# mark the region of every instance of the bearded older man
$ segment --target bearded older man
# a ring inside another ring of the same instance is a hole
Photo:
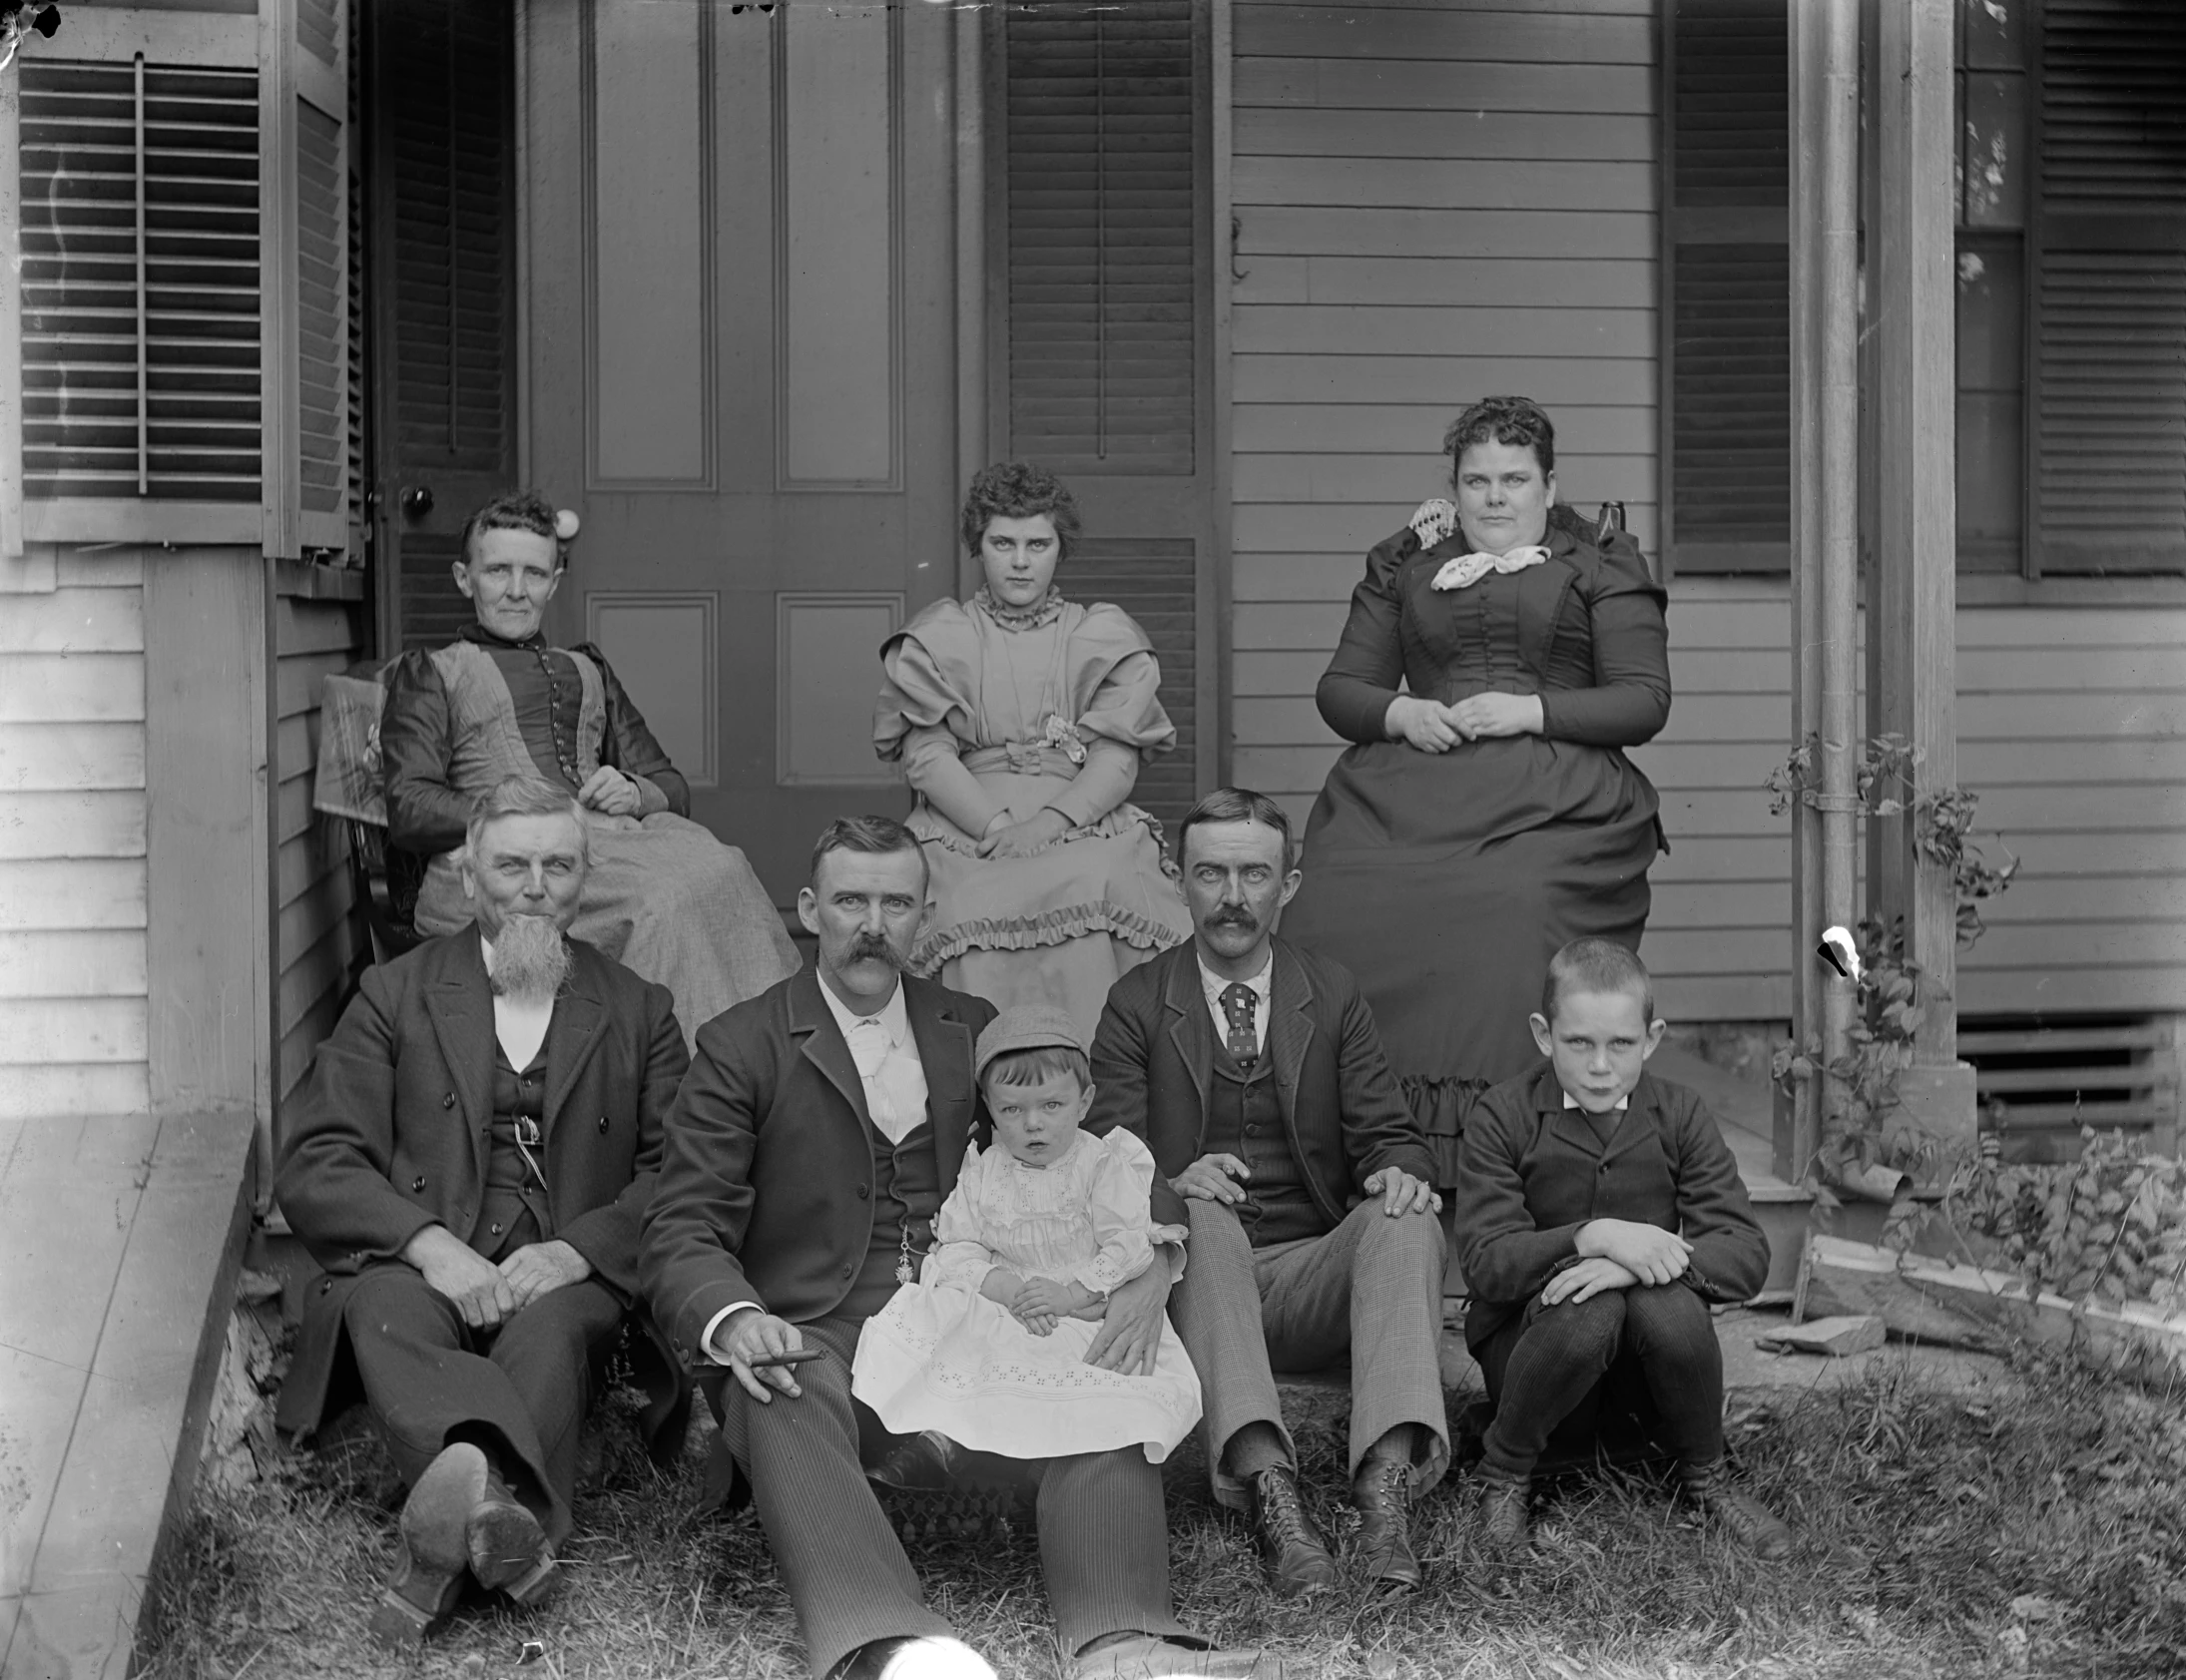
[[[412,1647],[460,1594],[466,1576],[532,1606],[559,1584],[553,1549],[568,1534],[578,1435],[601,1367],[638,1302],[637,1260],[642,1218],[660,1164],[664,1118],[689,1060],[669,992],[566,934],[582,894],[587,863],[584,813],[566,789],[512,777],[481,798],[468,826],[462,883],[476,919],[365,975],[288,1116],[277,1170],[276,1199],[325,1276],[313,1286],[276,1421],[303,1436],[361,1393],[409,1489],[399,1526],[406,1552],[371,1622],[382,1643]],[[656,1445],[679,1446],[690,1392],[643,1314],[633,1352],[654,1400],[645,1420]]]

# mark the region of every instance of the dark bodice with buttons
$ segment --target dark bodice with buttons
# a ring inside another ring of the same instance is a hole
[[[1383,741],[1387,706],[1403,690],[1446,704],[1486,691],[1543,696],[1544,736],[1604,747],[1633,746],[1651,739],[1667,720],[1670,698],[1663,591],[1651,580],[1637,546],[1624,533],[1612,533],[1599,548],[1565,509],[1556,508],[1545,536],[1549,558],[1515,573],[1490,573],[1463,589],[1436,591],[1431,583],[1444,564],[1468,550],[1461,532],[1425,549],[1409,528],[1372,549],[1336,653],[1316,693],[1321,716],[1342,736],[1358,744]]]
[[[447,691],[430,654],[420,651],[406,655],[390,670],[379,732],[390,840],[405,849],[429,856],[461,845],[472,803],[483,788],[451,786],[452,725]],[[544,778],[577,791],[582,784],[583,679],[570,652],[547,646],[542,637],[512,644],[472,624],[461,635],[487,655],[508,690],[516,728],[534,768]],[[690,791],[596,647],[580,643],[575,650],[599,669],[604,716],[594,748],[598,763],[653,782],[676,815],[689,816]]]

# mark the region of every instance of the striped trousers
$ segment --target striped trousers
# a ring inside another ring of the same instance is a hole
[[[1349,1467],[1355,1477],[1370,1445],[1397,1424],[1419,1424],[1428,1447],[1413,1463],[1413,1491],[1422,1494],[1442,1477],[1450,1451],[1438,1360],[1444,1244],[1438,1220],[1429,1213],[1385,1217],[1377,1197],[1356,1206],[1334,1232],[1254,1249],[1235,1212],[1216,1201],[1190,1199],[1188,1262],[1170,1305],[1172,1320],[1202,1382],[1205,1408],[1201,1425],[1218,1501],[1239,1509],[1247,1503],[1243,1484],[1222,1467],[1223,1450],[1240,1429],[1253,1422],[1271,1423],[1283,1437],[1287,1461],[1296,1466],[1295,1444],[1283,1419],[1274,1374],[1318,1372],[1350,1352],[1352,1393]]]
[[[729,1449],[752,1484],[753,1498],[806,1641],[812,1672],[823,1677],[860,1645],[882,1638],[950,1634],[950,1625],[926,1607],[915,1573],[866,1478],[863,1467],[889,1440],[873,1414],[850,1397],[850,1369],[860,1324],[829,1317],[800,1326],[807,1347],[824,1347],[829,1357],[796,1368],[802,1397],[754,1402],[732,1379],[720,1391],[721,1423]],[[1038,1540],[1059,1645],[1065,1660],[1102,1635],[1128,1630],[1166,1636],[1186,1631],[1173,1614],[1169,1587],[1168,1544],[1160,1472],[1138,1447],[1045,1460],[1035,1470]]]

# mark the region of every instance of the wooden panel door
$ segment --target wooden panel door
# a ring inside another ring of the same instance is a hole
[[[459,530],[471,511],[516,481],[515,335],[516,198],[511,0],[374,0],[362,8],[369,131],[366,178],[372,349],[372,518],[383,652],[443,644],[473,617],[449,576]]]
[[[907,791],[873,759],[869,731],[879,642],[902,618],[955,586],[955,296],[949,11],[873,4],[729,8],[697,0],[532,0],[525,39],[526,413],[531,481],[585,519],[554,613],[559,639],[597,639],[694,789],[694,816],[746,850],[779,904],[792,903],[817,833],[836,814],[907,811]]]

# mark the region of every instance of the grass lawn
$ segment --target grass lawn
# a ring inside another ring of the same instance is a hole
[[[1843,1389],[1743,1389],[1732,1396],[1732,1438],[1750,1488],[1788,1515],[1801,1542],[1790,1563],[1761,1566],[1674,1509],[1659,1484],[1609,1474],[1572,1478],[1536,1506],[1536,1545],[1523,1563],[1491,1566],[1472,1543],[1475,1482],[1458,1473],[1425,1501],[1414,1530],[1429,1571],[1427,1590],[1388,1608],[1339,1594],[1288,1604],[1265,1591],[1247,1529],[1211,1506],[1196,1448],[1177,1456],[1169,1474],[1173,1583],[1185,1621],[1228,1642],[1278,1647],[1300,1675],[1555,1680],[1693,1680],[1977,1675],[2186,1676],[2186,1408],[2179,1395],[2155,1396],[2058,1366],[2029,1364],[1972,1391],[1921,1378],[1891,1350]],[[463,1677],[514,1673],[549,1680],[804,1680],[803,1646],[755,1519],[702,1519],[696,1508],[706,1434],[697,1428],[675,1473],[657,1476],[614,1430],[566,1551],[572,1585],[535,1617],[468,1602],[427,1645],[419,1673]],[[204,1496],[183,1531],[146,1622],[140,1673],[154,1680],[403,1675],[363,1641],[364,1620],[398,1545],[386,1459],[370,1445],[301,1458],[236,1497]],[[933,1602],[1006,1675],[1046,1680],[1058,1671],[1033,1545],[1021,1527],[1001,1538],[914,1540],[910,1550]],[[1342,1479],[1341,1400],[1303,1394],[1299,1433],[1309,1484],[1332,1495]],[[1324,1497],[1317,1514],[1341,1534],[1342,1506]]]

